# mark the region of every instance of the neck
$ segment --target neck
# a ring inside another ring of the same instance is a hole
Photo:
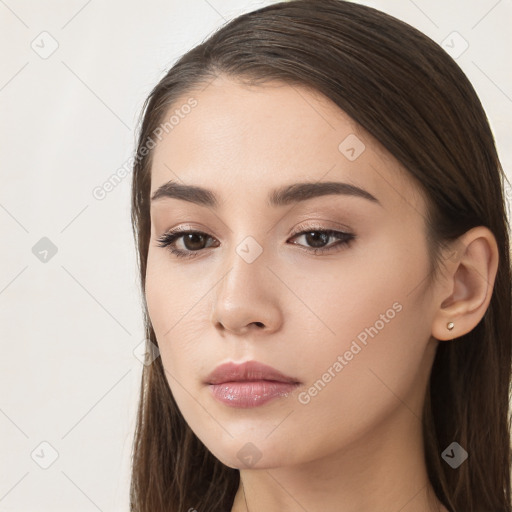
[[[310,512],[333,510],[340,512],[397,512],[448,512],[437,499],[428,478],[424,457],[420,419],[402,404],[379,428],[348,443],[342,450],[303,464],[293,466],[255,469],[241,469],[240,474],[241,480],[231,512],[294,512],[306,510]]]

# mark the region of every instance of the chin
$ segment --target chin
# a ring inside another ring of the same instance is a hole
[[[261,446],[248,440],[246,441],[239,439],[237,440],[232,440],[229,448],[217,450],[210,450],[215,457],[226,466],[235,469],[270,469],[280,467],[289,463],[284,454],[278,451],[272,446]]]

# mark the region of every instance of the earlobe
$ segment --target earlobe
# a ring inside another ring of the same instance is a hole
[[[440,262],[445,268],[445,273],[439,281],[437,297],[439,302],[438,308],[434,315],[432,327],[432,336],[439,340],[448,340],[459,337],[471,331],[482,319],[488,307],[491,298],[498,265],[499,253],[495,237],[489,229],[483,226],[479,226],[469,230],[455,241],[445,257],[444,261]]]

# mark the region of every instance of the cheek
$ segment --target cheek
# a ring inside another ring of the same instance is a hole
[[[152,255],[150,250],[147,267],[145,289],[145,296],[149,318],[154,330],[165,369],[173,375],[180,367],[180,358],[186,353],[178,347],[171,354],[171,346],[183,339],[179,334],[185,324],[190,327],[190,319],[194,314],[192,304],[187,304],[190,300],[187,285],[176,272],[170,272],[160,255]],[[171,345],[170,340],[174,340]]]
[[[338,264],[311,261],[286,271],[286,283],[292,283],[293,291],[298,300],[291,300],[294,309],[290,312],[293,317],[290,321],[301,324],[301,328],[306,329],[301,339],[312,347],[330,347],[334,350],[341,350],[346,345],[348,350],[351,341],[359,335],[362,341],[371,335],[367,330],[382,339],[381,333],[393,331],[388,326],[402,322],[416,311],[424,311],[424,303],[418,293],[425,294],[419,286],[428,273],[427,259],[419,242],[415,249],[402,243],[400,238],[382,235],[373,237],[372,242],[365,245],[364,250],[349,250]]]
[[[200,388],[198,376],[204,376],[207,371],[206,362],[218,360],[208,339],[206,329],[210,317],[208,296],[204,294],[210,287],[186,274],[170,269],[167,262],[149,256],[146,277],[145,295],[148,312],[156,337],[162,361],[171,390],[181,409],[191,397],[186,393],[196,393]]]
[[[395,308],[376,310],[385,314],[388,324],[378,316],[369,318],[367,322],[348,326],[355,335],[340,336],[337,341],[309,351],[305,356],[308,360],[308,380],[298,396],[293,416],[294,422],[301,432],[308,432],[307,441],[298,457],[307,458],[314,452],[318,457],[331,453],[360,439],[370,431],[375,430],[396,412],[405,412],[413,423],[421,417],[425,386],[431,361],[425,358],[425,348],[429,336],[422,339],[420,331],[414,320],[416,314],[411,304],[401,300],[400,305],[395,301]],[[341,317],[336,325],[340,333],[350,322],[350,318]],[[282,432],[291,436],[292,432],[286,432]],[[289,449],[294,449],[291,442]]]
[[[149,315],[157,337],[165,342],[166,338],[172,338],[181,328],[181,323],[193,317],[197,318],[197,312],[196,307],[200,304],[205,292],[203,283],[192,274],[181,269],[175,264],[170,264],[171,256],[166,254],[165,249],[150,249],[148,256],[145,286],[145,297]]]
[[[380,252],[380,260],[360,258],[357,269],[353,268],[330,277],[317,275],[318,279],[301,289],[298,293],[308,293],[308,305],[323,321],[314,320],[317,336],[305,336],[296,353],[301,354],[303,374],[307,376],[307,383],[298,399],[303,407],[303,416],[296,415],[295,419],[314,429],[314,425],[322,424],[322,436],[331,432],[328,443],[337,443],[342,438],[359,435],[393,409],[406,403],[418,417],[421,411],[424,386],[431,362],[426,350],[430,335],[430,324],[427,312],[424,283],[428,270],[427,260],[420,251],[414,256],[404,251],[393,251],[389,248]]]

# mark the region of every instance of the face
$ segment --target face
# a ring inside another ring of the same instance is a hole
[[[149,315],[158,341],[163,365],[172,393],[188,425],[215,456],[228,466],[264,468],[298,464],[332,454],[376,431],[406,402],[411,413],[419,416],[433,356],[431,326],[434,311],[428,283],[429,264],[425,228],[425,202],[418,189],[394,159],[334,104],[313,91],[276,82],[250,87],[220,77],[204,89],[188,94],[170,110],[184,113],[155,146],[151,174],[151,195],[170,181],[183,187],[151,201],[151,232],[145,290]],[[264,383],[216,387],[225,400],[218,400],[206,378],[219,364],[256,361],[272,367],[297,382],[292,386]],[[194,194],[187,186],[206,188],[210,193]],[[270,390],[278,392],[266,401],[257,399]],[[250,393],[245,401],[232,400],[245,391]],[[164,247],[165,235],[180,232]]]

